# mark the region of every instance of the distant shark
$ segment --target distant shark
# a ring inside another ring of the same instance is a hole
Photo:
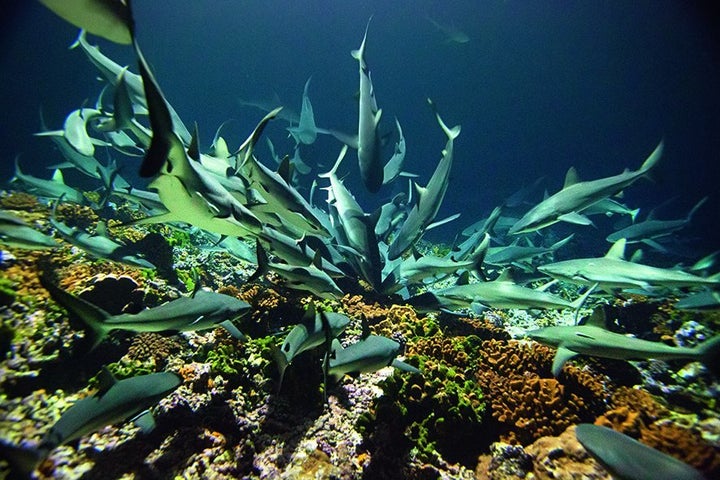
[[[433,221],[439,210],[448,186],[450,171],[453,163],[454,141],[460,133],[461,129],[459,125],[449,129],[436,110],[433,103],[428,98],[428,101],[433,108],[437,120],[443,131],[448,138],[440,160],[436,169],[425,188],[415,184],[417,200],[391,244],[388,253],[388,259],[393,260],[400,257],[404,253],[420,238],[426,229]]]
[[[449,310],[460,308],[476,308],[481,305],[498,309],[511,309],[515,308],[526,309],[570,309],[577,310],[582,306],[593,289],[589,290],[574,301],[570,301],[545,291],[543,288],[533,289],[514,283],[506,269],[501,276],[492,281],[471,283],[453,286],[428,292],[408,299],[408,303],[422,309],[442,308]]]
[[[16,182],[22,185],[22,189],[41,197],[56,199],[63,198],[67,201],[83,205],[90,203],[81,192],[66,184],[61,170],[55,170],[51,179],[42,179],[23,173],[20,168],[17,156],[15,159],[15,172],[13,177],[10,181],[12,184]]]
[[[623,237],[628,243],[642,242],[660,251],[665,251],[666,249],[657,243],[656,239],[666,236],[686,227],[690,222],[696,211],[707,201],[708,197],[702,199],[693,207],[685,218],[673,220],[662,220],[656,219],[652,211],[644,221],[635,223],[625,228],[616,231],[606,237],[609,242],[615,242]]]
[[[653,342],[611,332],[605,328],[606,322],[604,309],[600,306],[593,313],[585,325],[547,327],[527,332],[528,337],[540,343],[557,348],[552,367],[553,376],[557,377],[565,363],[577,355],[585,355],[624,360],[640,360],[653,359],[666,360],[683,359],[702,362],[715,371],[720,360],[720,335],[712,338],[695,347],[673,347],[660,342]]]
[[[53,238],[40,232],[33,228],[20,218],[7,212],[0,210],[0,243],[19,248],[35,250],[40,249],[56,248],[58,245]]]
[[[640,178],[647,175],[659,162],[663,149],[663,142],[660,143],[637,171],[626,171],[617,175],[590,181],[579,181],[577,173],[573,167],[567,172],[563,189],[547,198],[532,208],[510,228],[509,234],[518,234],[531,232],[539,230],[561,221],[577,224],[586,225],[593,223],[581,213],[585,209],[602,200],[617,194]]]
[[[573,283],[589,285],[597,283],[602,289],[629,288],[640,288],[650,291],[657,287],[670,288],[688,286],[715,286],[720,284],[720,274],[716,274],[709,277],[702,277],[685,272],[681,270],[659,268],[632,262],[624,259],[624,255],[626,243],[625,239],[618,239],[604,257],[594,258],[579,258],[542,265],[538,267],[538,271],[555,278]]]
[[[56,219],[55,212],[57,205],[56,201],[50,220],[50,223],[55,229],[59,236],[69,243],[79,248],[95,258],[117,262],[136,267],[142,268],[155,269],[155,265],[138,255],[135,250],[110,238],[107,234],[105,223],[101,221],[97,223],[95,234],[91,234],[83,230],[76,227],[71,227]]]
[[[365,53],[366,39],[370,21],[369,19],[360,48],[352,51],[352,56],[358,61],[360,78],[359,97],[359,118],[357,140],[353,146],[357,148],[359,166],[362,180],[367,190],[373,193],[377,192],[383,184],[383,166],[381,158],[381,143],[378,128],[383,110],[378,109],[369,69],[365,60]]]

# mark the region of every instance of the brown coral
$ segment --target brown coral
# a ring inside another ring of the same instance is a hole
[[[668,422],[658,422],[642,430],[640,440],[645,444],[683,461],[704,472],[708,478],[717,478],[720,473],[720,451],[704,441],[701,435],[692,429],[684,428],[676,424]]]
[[[31,194],[23,192],[13,192],[6,196],[0,197],[0,208],[8,210],[15,210],[33,212],[37,211],[40,209],[45,209],[45,206],[38,201],[37,197]]]
[[[491,413],[498,425],[501,440],[525,445],[540,437],[560,434],[569,426],[584,421],[592,421],[597,415],[605,410],[605,404],[609,394],[609,380],[602,375],[592,374],[575,367],[564,369],[559,379],[552,378],[550,373],[554,350],[535,343],[512,341],[487,340],[482,342],[480,351],[476,378],[490,399]]]
[[[148,332],[138,334],[133,338],[127,354],[130,359],[143,362],[151,359],[159,370],[163,368],[169,355],[179,350],[181,346],[176,340],[170,337],[165,337],[156,333]]]

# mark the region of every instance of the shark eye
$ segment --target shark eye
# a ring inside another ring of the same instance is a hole
[[[288,352],[290,351],[290,346],[289,344],[285,344],[282,346],[282,350],[287,353]]]

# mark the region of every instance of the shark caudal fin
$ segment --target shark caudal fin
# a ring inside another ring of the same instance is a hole
[[[75,296],[63,290],[56,285],[46,275],[41,275],[40,280],[41,284],[50,294],[57,303],[67,310],[70,315],[80,320],[85,327],[85,332],[88,339],[89,346],[89,350],[93,349],[107,336],[108,330],[103,322],[111,315],[105,311],[81,298]]]
[[[695,348],[700,352],[700,356],[699,360],[716,376],[720,377],[720,334],[704,342]]]

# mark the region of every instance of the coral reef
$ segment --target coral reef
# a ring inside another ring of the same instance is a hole
[[[492,416],[500,433],[500,439],[505,442],[526,445],[543,436],[559,435],[569,426],[585,421],[591,421],[605,410],[605,403],[609,395],[606,385],[610,380],[598,374],[590,375],[577,368],[566,368],[559,380],[551,377],[550,370],[554,352],[549,348],[537,344],[512,340],[508,341],[488,340],[482,343],[476,374],[476,378],[488,397]]]

